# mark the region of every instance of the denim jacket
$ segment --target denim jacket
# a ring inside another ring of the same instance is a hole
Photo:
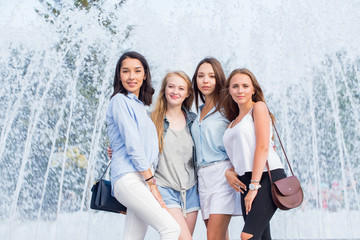
[[[185,112],[186,123],[191,135],[191,127],[193,123],[196,118],[197,115],[195,113],[191,112],[184,108],[181,109]],[[163,133],[165,137],[167,130],[168,129],[170,124],[165,115],[164,122]]]

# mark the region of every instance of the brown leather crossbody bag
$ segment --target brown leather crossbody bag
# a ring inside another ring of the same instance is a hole
[[[279,209],[284,210],[288,210],[300,206],[303,201],[303,191],[300,182],[296,176],[295,176],[291,167],[283,146],[280,138],[274,123],[272,123],[284,154],[291,173],[293,175],[273,182],[271,177],[271,173],[269,167],[268,160],[266,163],[271,183],[271,191],[273,200],[275,204]]]

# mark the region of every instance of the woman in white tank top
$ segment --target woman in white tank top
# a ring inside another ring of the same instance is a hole
[[[245,222],[243,230],[241,234],[241,239],[271,239],[270,228],[269,222],[276,210],[276,206],[272,200],[271,193],[271,185],[266,166],[266,161],[268,161],[273,181],[286,177],[281,161],[273,148],[271,121],[274,121],[274,118],[267,108],[261,88],[254,75],[247,69],[236,69],[229,76],[226,83],[226,94],[223,107],[226,118],[231,122],[223,137],[225,148],[233,167],[226,171],[225,175],[230,185],[237,191],[241,191],[241,200],[243,216]]]

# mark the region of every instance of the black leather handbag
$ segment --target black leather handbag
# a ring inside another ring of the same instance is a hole
[[[90,208],[95,210],[99,210],[111,212],[118,213],[126,214],[127,208],[119,202],[116,198],[111,195],[111,182],[107,180],[103,179],[107,170],[109,167],[111,162],[110,162],[101,177],[94,184],[91,190],[92,192],[91,200],[90,204]]]

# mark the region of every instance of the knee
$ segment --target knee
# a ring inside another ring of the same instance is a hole
[[[207,240],[219,240],[216,236],[208,235]]]
[[[174,227],[174,231],[173,229],[174,233],[177,235],[177,239],[179,237],[181,233],[181,229],[180,225],[176,222],[176,225]]]
[[[179,238],[181,231],[180,225],[179,225],[175,220],[173,224],[170,224],[165,228],[160,231],[161,239],[172,239],[177,240]]]
[[[240,238],[241,236],[241,240],[247,240],[252,239],[253,235],[248,233],[242,232]]]
[[[215,232],[208,232],[207,235],[207,240],[220,240],[224,239],[224,236],[221,236],[223,235]]]
[[[212,236],[210,235],[206,238],[209,240],[220,240],[221,238],[216,237],[218,236]]]

